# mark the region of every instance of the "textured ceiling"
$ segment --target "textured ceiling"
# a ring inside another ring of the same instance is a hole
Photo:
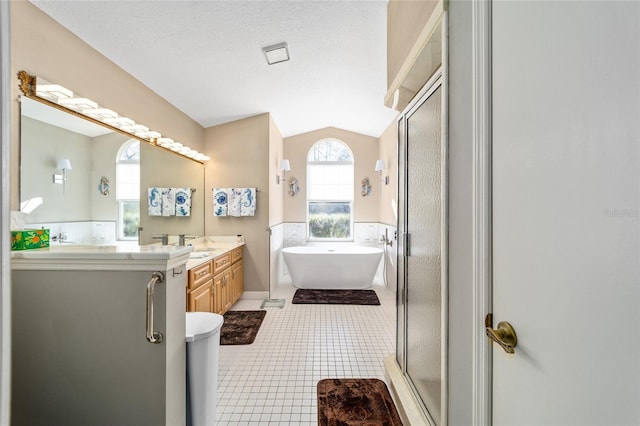
[[[397,114],[382,104],[386,88],[386,1],[308,1],[103,1],[50,1],[31,0],[35,5],[204,127],[208,127],[269,111],[284,137],[331,126],[378,137]],[[261,47],[282,42],[288,42],[291,61],[267,66]]]

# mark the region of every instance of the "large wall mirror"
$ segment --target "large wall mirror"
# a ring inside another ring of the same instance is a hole
[[[176,235],[181,234],[200,236],[204,234],[204,165],[128,136],[22,95],[21,102],[21,153],[20,190],[21,206],[31,213],[24,214],[25,228],[46,227],[51,230],[52,244],[111,244],[129,242],[142,245],[157,242],[153,237],[162,234]],[[189,216],[149,216],[147,188],[188,188],[191,207]]]

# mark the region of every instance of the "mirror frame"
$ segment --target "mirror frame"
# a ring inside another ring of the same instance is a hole
[[[104,122],[78,112],[41,97],[36,94],[37,80],[37,76],[30,75],[26,70],[20,70],[17,75],[19,82],[19,88],[23,95],[31,99],[86,120],[93,123],[97,124],[110,130],[140,141],[166,151],[170,153],[187,159],[203,165],[206,163],[204,162],[159,145],[156,138],[151,138],[147,139],[121,129]]]

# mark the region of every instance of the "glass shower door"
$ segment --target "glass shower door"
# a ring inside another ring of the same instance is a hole
[[[444,197],[443,192],[443,155],[444,147],[442,135],[442,85],[437,81],[406,112],[399,127],[400,146],[399,153],[404,164],[404,181],[401,185],[402,208],[400,219],[400,226],[404,239],[398,294],[399,300],[398,306],[399,318],[397,359],[404,371],[407,380],[424,409],[436,424],[441,424],[443,373],[442,349],[443,335],[442,319],[443,273],[443,243],[445,236],[443,222]]]

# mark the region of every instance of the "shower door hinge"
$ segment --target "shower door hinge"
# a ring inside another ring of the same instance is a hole
[[[408,233],[403,233],[402,239],[403,238],[402,244],[403,242],[403,249],[404,257],[408,257],[411,256],[410,249],[410,234]]]

